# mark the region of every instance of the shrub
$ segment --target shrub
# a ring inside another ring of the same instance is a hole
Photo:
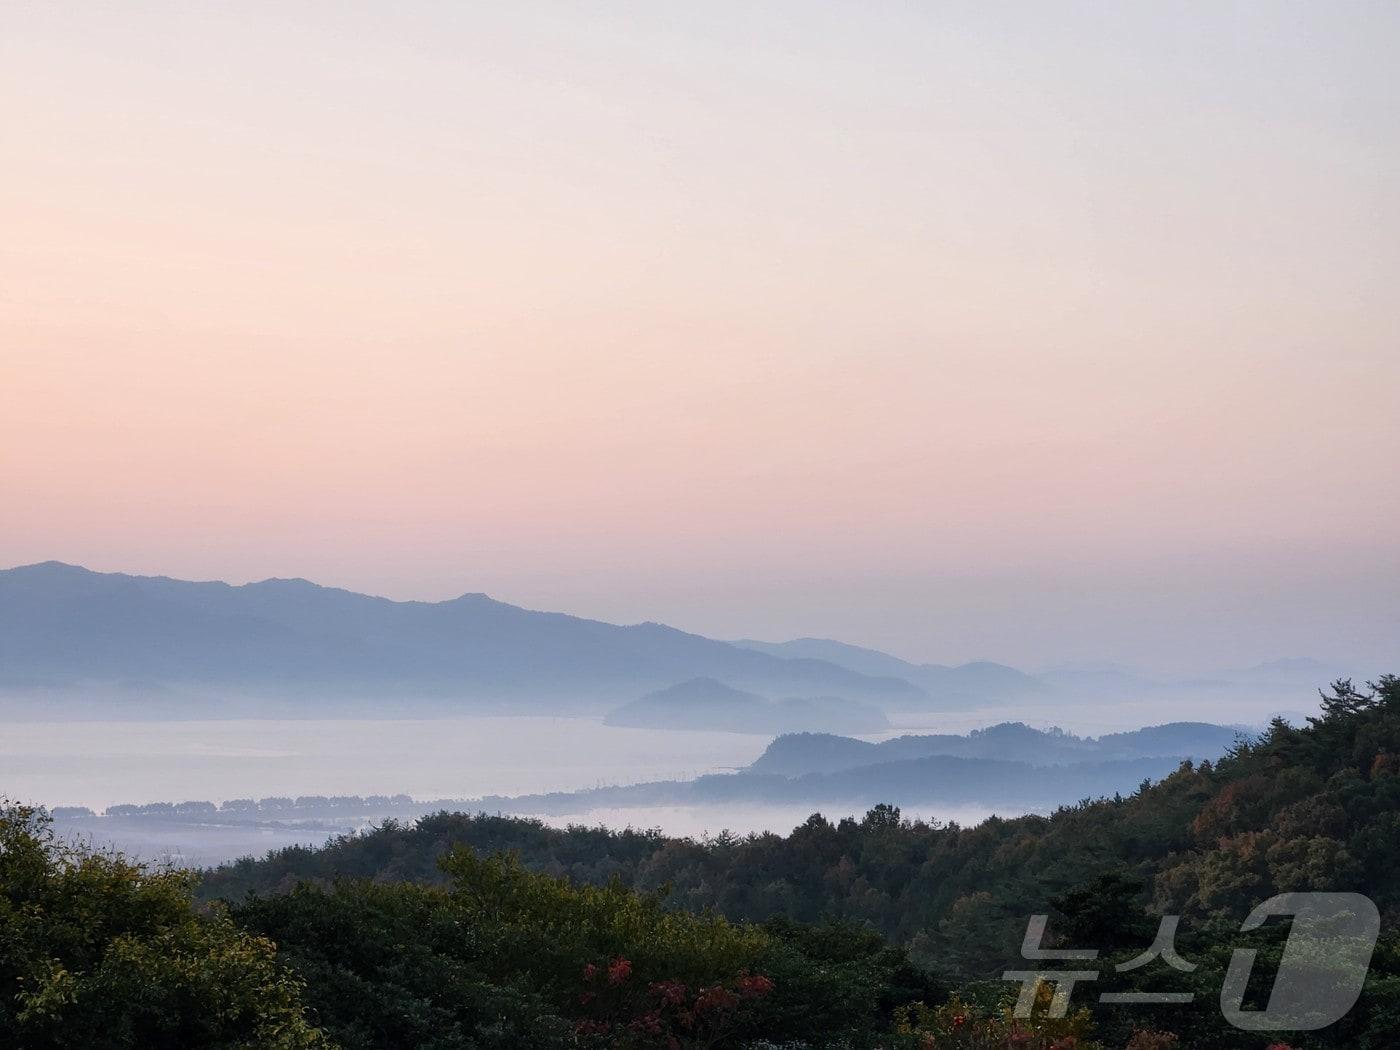
[[[224,914],[196,915],[191,902],[191,879],[186,873],[149,871],[116,855],[89,852],[59,844],[44,813],[0,800],[0,1045],[29,1048],[177,1050],[198,1046],[276,1050],[302,1050],[330,1045],[303,1015],[300,983],[275,961],[273,943],[237,929]]]

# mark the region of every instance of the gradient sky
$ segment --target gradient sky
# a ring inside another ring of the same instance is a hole
[[[1304,654],[1400,671],[1400,4],[1378,3],[446,3],[20,3],[0,13],[0,564],[60,559],[99,569],[238,581],[288,575],[399,597],[442,598],[466,591],[621,621],[656,619],[723,637],[835,636],[927,660],[1001,659],[1027,666],[1100,658],[1192,669]]]

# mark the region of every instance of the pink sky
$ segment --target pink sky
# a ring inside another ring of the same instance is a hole
[[[833,635],[930,660],[994,657],[1028,665],[1101,656],[1185,668],[1303,654],[1349,660],[1373,674],[1400,649],[1400,180],[1400,12],[1392,5],[1198,6],[1193,11],[958,4],[867,12],[861,5],[504,5],[488,12],[449,5],[34,5],[8,10],[0,54],[0,565],[56,558],[100,569],[238,581],[288,574],[399,597],[440,598],[467,591],[618,620],[658,619],[721,636]]]

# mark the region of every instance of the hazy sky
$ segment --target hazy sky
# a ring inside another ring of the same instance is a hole
[[[397,597],[439,598],[477,589],[518,603],[625,621],[656,619],[719,636],[833,635],[925,659],[999,658],[1029,666],[1096,657],[1191,668],[1305,654],[1400,670],[1400,11],[1396,3],[521,3],[19,3],[0,14],[0,565],[56,558],[100,569],[238,581],[290,574]]]

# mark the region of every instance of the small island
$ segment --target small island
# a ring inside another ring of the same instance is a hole
[[[835,696],[793,697],[775,700],[741,690],[713,678],[697,677],[660,690],[611,711],[604,719],[606,725],[631,728],[702,730],[762,734],[805,732],[868,734],[887,731],[891,726],[883,711],[870,705]]]

